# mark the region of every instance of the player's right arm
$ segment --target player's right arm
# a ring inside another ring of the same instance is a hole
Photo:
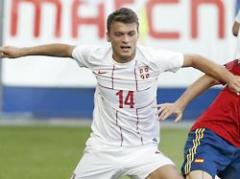
[[[38,56],[44,56],[63,57],[68,57],[72,58],[72,52],[75,47],[75,46],[64,44],[57,43],[55,44],[49,44],[37,46],[29,47],[24,47],[20,48],[11,46],[6,46],[0,47],[0,57],[13,58],[15,58],[27,56],[33,56],[31,55]]]

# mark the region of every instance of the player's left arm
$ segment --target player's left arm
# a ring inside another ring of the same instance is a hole
[[[198,55],[194,55],[186,54],[184,57],[183,67],[191,67],[195,68],[212,77],[218,80],[227,84],[230,89],[236,92],[240,92],[240,79],[234,75],[221,65],[219,65],[208,59],[202,56]]]
[[[207,75],[204,75],[201,77],[189,86],[179,98],[173,103],[166,103],[160,104],[156,107],[158,107],[158,111],[157,111],[159,118],[159,120],[164,120],[168,118],[169,116],[174,114],[175,116],[175,122],[176,122],[180,121],[183,115],[185,108],[194,98],[198,96],[203,92],[212,86],[218,84],[218,81],[211,77]]]

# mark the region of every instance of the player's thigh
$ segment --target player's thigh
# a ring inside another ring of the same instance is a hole
[[[157,169],[150,174],[147,178],[148,179],[183,179],[181,175],[178,172],[175,166],[173,165],[166,165],[164,166],[163,166]]]
[[[128,155],[125,155],[124,164],[126,170],[125,170],[123,174],[126,175],[131,176],[131,178],[138,179],[146,179],[151,173],[153,177],[154,176],[157,175],[152,173],[159,170],[162,171],[161,168],[169,165],[174,167],[175,165],[174,164],[169,158],[159,151],[157,146],[155,145],[149,145],[147,146],[143,146],[133,150],[131,150],[127,151]]]
[[[224,170],[219,174],[220,178],[223,179],[235,179],[240,177],[240,152],[238,156],[236,154],[236,159]]]
[[[195,171],[191,171],[186,177],[186,179],[213,179],[211,175],[206,172],[205,172],[201,170],[193,170]]]
[[[113,159],[113,158],[111,154],[103,151],[92,150],[88,151],[85,151],[80,161],[74,171],[72,179],[100,179],[115,178],[119,178],[120,174],[119,173],[119,168]]]
[[[215,176],[217,170],[216,161],[218,161],[218,158],[216,154],[216,150],[210,142],[215,140],[211,138],[211,141],[209,138],[208,133],[206,133],[205,129],[198,129],[195,131],[193,131],[189,133],[184,149],[184,159],[181,170],[183,175],[186,176],[192,173],[195,175],[195,171],[203,171],[211,176]]]
[[[232,154],[235,153],[236,149],[222,138],[209,129],[200,128],[189,133],[188,138],[185,145],[184,152],[184,161],[182,167],[182,172],[184,176],[188,175],[191,172],[200,170],[205,172],[212,176],[211,178],[215,178],[213,177],[220,171],[222,171],[230,164],[234,157]]]

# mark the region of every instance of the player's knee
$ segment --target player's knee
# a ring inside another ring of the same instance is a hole
[[[201,178],[208,179],[212,179],[212,176],[209,174],[201,170],[193,170],[195,171],[191,171],[186,177],[186,179],[203,179]]]

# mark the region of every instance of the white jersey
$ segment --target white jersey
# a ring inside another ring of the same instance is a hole
[[[125,146],[129,147],[143,145],[153,143],[157,144],[159,141],[159,133],[160,131],[158,118],[156,112],[156,108],[152,108],[156,103],[157,83],[160,73],[167,71],[176,72],[183,64],[183,54],[162,50],[156,50],[149,48],[137,46],[135,58],[127,63],[118,63],[112,59],[112,50],[111,46],[104,47],[80,46],[74,49],[72,56],[76,60],[80,67],[85,67],[90,69],[96,77],[97,83],[94,99],[95,104],[93,114],[92,132],[90,137],[87,142],[87,145],[98,145]]]

